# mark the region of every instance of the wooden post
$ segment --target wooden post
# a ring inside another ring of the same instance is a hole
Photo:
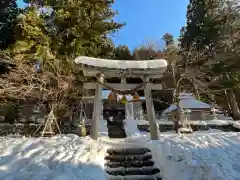
[[[99,122],[101,114],[102,100],[102,89],[101,84],[97,83],[96,86],[95,94],[94,105],[93,116],[91,126],[91,135],[92,139],[97,140],[98,138]],[[97,75],[98,81],[102,82],[104,81],[104,77],[103,74],[99,74],[101,75]]]
[[[144,89],[145,99],[146,103],[147,115],[150,129],[151,139],[152,140],[157,140],[159,139],[158,134],[159,136],[159,129],[157,123],[156,124],[155,112],[153,104],[151,90],[151,86],[149,82],[149,78],[147,78],[146,77],[145,82],[147,82]]]

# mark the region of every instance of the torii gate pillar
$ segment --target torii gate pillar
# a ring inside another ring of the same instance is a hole
[[[153,104],[151,90],[151,86],[149,82],[149,78],[146,78],[145,80],[146,84],[144,90],[146,105],[148,119],[150,130],[151,140],[158,140],[159,138],[159,134],[160,132],[158,126],[156,122],[154,106]]]
[[[99,127],[99,123],[101,115],[102,105],[102,88],[100,83],[96,83],[95,95],[94,104],[93,116],[92,120],[91,129],[91,135],[92,139],[96,140],[98,139]],[[97,77],[98,81],[102,82],[104,81],[104,77],[103,74],[101,74],[97,75]]]

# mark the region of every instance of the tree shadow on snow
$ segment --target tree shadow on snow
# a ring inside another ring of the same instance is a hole
[[[26,152],[27,148],[23,157],[21,155],[23,150],[19,151],[20,145],[12,149],[12,153],[11,151],[10,154],[0,157],[0,179],[3,180],[94,180],[107,179],[105,175],[104,169],[100,166],[96,164],[90,163],[82,163],[79,161],[74,162],[74,155],[68,159],[68,152],[62,152],[66,154],[60,158],[61,154],[48,154],[48,157],[42,156],[46,151],[37,150],[30,153]]]
[[[239,165],[240,157],[240,140],[239,135],[222,135],[212,135],[213,140],[208,143],[207,142],[202,144],[201,147],[197,146],[196,147],[190,146],[190,147],[186,144],[179,142],[183,148],[191,149],[193,159],[195,159],[197,164],[198,164],[200,169],[201,169],[205,172],[209,172],[210,168],[214,168],[218,169],[218,172],[214,172],[214,176],[219,173],[220,177],[224,177],[229,180],[230,176],[235,178],[233,180],[240,180],[240,163]],[[173,162],[177,167],[183,162],[181,150],[176,146],[178,146],[177,142],[173,142],[172,151],[174,157],[169,156],[169,160]],[[215,142],[212,145],[211,142]],[[204,171],[204,167],[206,168]]]

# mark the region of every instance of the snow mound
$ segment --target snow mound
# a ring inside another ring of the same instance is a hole
[[[189,135],[163,134],[160,139],[160,141],[152,141],[151,145],[147,145],[152,148],[154,162],[161,170],[163,175],[163,179],[170,180],[174,179],[178,176],[178,180],[203,180],[201,179],[211,180],[215,179],[222,180],[237,180],[240,176],[240,168],[239,164],[240,156],[240,133],[224,133],[220,131],[211,131],[209,132],[197,132],[193,134]]]
[[[219,130],[197,131],[190,135],[171,133],[161,133],[159,140],[151,141],[149,134],[141,134],[137,128],[137,121],[129,119],[125,121],[125,130],[127,134],[127,140],[125,143],[135,144],[137,146],[144,146],[151,149],[155,166],[161,170],[161,173],[164,180],[172,180],[177,178],[179,180],[216,180],[214,179],[223,180],[238,180],[240,176],[240,167],[239,163],[240,157],[240,133],[232,132],[224,132]],[[234,124],[239,126],[239,121]],[[217,123],[216,121],[211,123]]]
[[[124,120],[124,129],[126,133],[127,137],[133,137],[146,135],[149,133],[139,131],[138,127],[137,120],[131,119],[128,119]]]
[[[3,180],[17,179],[32,180],[42,180],[46,179],[61,180],[77,180],[82,179],[95,180],[97,179],[102,180],[106,180],[104,169],[104,158],[107,146],[102,144],[87,137],[85,138],[81,138],[75,135],[67,135],[63,136],[59,135],[51,138],[0,138],[1,142],[0,151],[0,179]]]
[[[186,124],[197,125],[221,125],[219,126],[224,125],[228,125],[232,123],[234,121],[227,120],[223,120],[220,119],[216,120],[209,120],[205,121],[201,120],[197,120],[193,121],[189,120],[185,122]],[[173,122],[168,120],[156,120],[157,124],[162,125],[173,125]],[[149,125],[149,122],[145,120],[136,120],[137,124],[140,125]],[[240,124],[240,122],[236,122],[235,125]]]

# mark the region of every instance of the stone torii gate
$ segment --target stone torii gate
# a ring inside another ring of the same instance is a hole
[[[162,84],[154,84],[149,82],[152,80],[161,78],[163,73],[167,67],[167,61],[163,59],[138,61],[132,60],[133,61],[119,60],[101,59],[83,56],[75,58],[75,63],[80,65],[80,67],[84,73],[85,79],[96,78],[96,82],[84,82],[84,89],[88,89],[95,90],[94,108],[93,113],[93,117],[91,125],[91,137],[97,141],[98,136],[99,120],[100,120],[101,112],[102,89],[108,89],[120,94],[132,94],[132,93],[143,89],[146,103],[147,113],[150,128],[151,140],[157,140],[159,133],[159,129],[156,122],[154,106],[153,106],[151,90],[162,90]],[[126,83],[126,78],[140,78],[143,80],[139,85]],[[107,80],[113,78],[118,78],[121,83],[107,83]]]

